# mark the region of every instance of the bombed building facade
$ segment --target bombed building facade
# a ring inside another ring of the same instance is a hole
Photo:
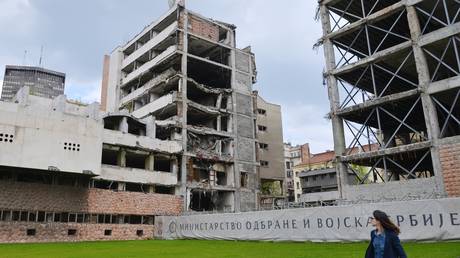
[[[183,147],[177,142],[157,139],[152,137],[154,129],[147,120],[137,119],[127,114],[106,115],[99,110],[99,104],[84,105],[67,100],[64,95],[51,99],[31,95],[29,87],[25,86],[19,91],[11,103],[0,101],[0,220],[0,242],[29,242],[145,239],[153,237],[155,215],[179,215],[182,211],[182,197],[173,195],[172,189],[177,182],[177,159]],[[148,161],[157,159],[162,161],[155,164],[151,162],[140,163],[139,155],[149,155]]]
[[[103,109],[111,113],[125,112],[135,119],[148,120],[156,128],[154,134],[157,139],[178,142],[184,151],[177,158],[177,186],[172,191],[177,195],[184,196],[184,210],[189,212],[198,211],[224,211],[228,212],[252,210],[256,208],[259,188],[257,175],[256,146],[252,92],[252,86],[256,79],[255,59],[249,47],[244,49],[236,48],[234,25],[212,20],[190,11],[180,4],[173,7],[159,19],[146,27],[136,36],[126,44],[116,48],[104,62],[104,84],[102,88]],[[136,159],[141,163],[149,159],[149,155],[137,155]],[[149,161],[155,164],[162,164],[162,159]],[[119,150],[112,153],[113,157],[121,154]]]
[[[459,173],[460,129],[460,59],[458,53],[460,49],[460,2],[452,0],[431,1],[427,0],[374,0],[370,1],[346,0],[321,0],[319,12],[323,29],[322,42],[326,61],[325,80],[327,84],[330,102],[337,166],[340,198],[346,201],[357,202],[452,197],[460,195]],[[351,185],[345,173],[356,166],[367,167],[369,172],[364,175],[355,172],[360,185]],[[361,149],[356,154],[348,151],[355,148]],[[375,149],[365,146],[379,146]],[[370,185],[368,178],[372,178]]]

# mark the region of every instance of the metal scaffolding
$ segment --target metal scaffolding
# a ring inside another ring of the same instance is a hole
[[[415,179],[431,180],[433,184],[427,185],[425,191],[441,196],[445,195],[438,147],[443,144],[443,139],[460,135],[460,0],[319,0],[320,12],[323,29],[322,43],[326,60],[326,71],[324,75],[327,82],[334,136],[340,194],[343,199],[354,199],[349,186],[353,185],[398,182],[403,188]],[[356,175],[356,181],[350,182],[344,179],[349,170]],[[359,191],[360,187],[354,187],[352,191]]]

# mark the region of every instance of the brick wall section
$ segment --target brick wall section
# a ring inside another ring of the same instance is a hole
[[[0,209],[60,212],[104,213],[119,214],[142,215],[179,215],[182,211],[182,198],[177,196],[158,194],[150,194],[134,192],[117,192],[109,190],[80,188],[64,186],[1,181],[0,182]]]
[[[179,215],[182,211],[182,200],[179,196],[156,194],[149,194],[133,192],[116,192],[99,189],[90,189],[88,196],[88,213],[99,213],[103,212],[105,213],[143,215],[147,214],[160,215]]]
[[[198,35],[216,42],[219,41],[219,28],[218,26],[206,21],[192,15],[190,15],[189,22],[189,31],[194,34]]]
[[[39,223],[17,222],[0,222],[0,243],[7,243],[46,242],[60,242],[83,241],[123,240],[137,240],[152,239],[154,234],[154,226],[150,225],[109,224],[87,224],[65,223]],[[36,229],[36,236],[27,236],[27,229]],[[76,229],[77,231],[75,236],[68,236],[68,229]],[[112,236],[105,236],[103,232],[107,229],[112,230]],[[137,230],[143,230],[143,236],[137,236]]]
[[[446,191],[449,197],[460,197],[460,143],[456,143],[452,144],[440,145],[440,155],[441,163],[443,174],[444,182]]]

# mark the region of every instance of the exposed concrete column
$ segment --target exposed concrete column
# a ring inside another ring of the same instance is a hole
[[[426,125],[428,134],[428,139],[432,142],[431,155],[436,183],[439,193],[446,195],[441,163],[440,164],[439,143],[440,131],[436,107],[427,90],[431,82],[429,69],[425,54],[419,43],[419,39],[421,35],[421,29],[419,20],[414,6],[407,6],[407,15],[413,47],[414,56],[417,68],[419,83],[419,87],[421,90],[421,97]]]
[[[187,114],[188,110],[187,101],[187,89],[188,71],[187,66],[188,56],[188,12],[186,8],[181,8],[181,13],[184,15],[179,15],[179,19],[183,18],[183,53],[181,61],[181,66],[182,78],[179,82],[179,86],[181,90],[182,104],[182,117],[181,121],[182,127],[182,146],[185,154],[187,149]],[[184,196],[184,211],[188,211],[189,207],[188,203],[190,198],[187,194],[186,182],[187,176],[187,169],[188,157],[184,154],[181,160],[180,195]]]
[[[155,120],[156,120],[154,116],[150,116],[145,119],[146,123],[146,136],[151,138],[155,138],[156,136],[156,127]]]
[[[222,102],[222,98],[223,98],[222,94],[223,93],[219,94],[217,99],[216,102],[216,108],[220,109],[221,107]]]
[[[122,117],[122,120],[120,121],[119,130],[124,133],[128,133],[128,126],[127,117]]]
[[[120,191],[125,191],[126,189],[126,183],[124,182],[118,182],[118,186],[117,190]]]
[[[233,90],[231,96],[228,97],[228,101],[227,103],[232,105],[232,115],[228,118],[231,123],[228,127],[229,131],[235,134],[234,143],[233,156],[235,161],[239,160],[238,159],[238,136],[236,99],[236,93],[234,89],[236,88],[236,57],[235,44],[236,46],[235,32],[229,33],[229,37],[232,47],[230,57],[230,62],[232,69],[232,88]],[[233,180],[235,184],[237,191],[234,192],[233,197],[233,211],[238,213],[241,209],[241,198],[240,171],[240,167],[238,162],[233,162]],[[231,107],[228,104],[227,108]]]
[[[217,131],[221,131],[222,129],[222,116],[219,114],[216,119],[217,120],[216,125],[216,129]]]
[[[171,161],[171,172],[173,175],[177,175],[178,171],[178,160],[179,159],[175,158]]]
[[[126,167],[126,150],[124,149],[120,149],[117,155],[117,165],[121,167]]]
[[[155,193],[155,185],[149,185],[148,188],[148,193]]]
[[[145,162],[145,169],[150,171],[154,171],[154,154],[152,153],[150,153],[146,159]]]
[[[331,112],[331,119],[333,127],[333,131],[335,155],[337,160],[336,164],[338,185],[339,197],[340,199],[344,198],[343,193],[343,186],[347,184],[347,169],[344,163],[340,162],[340,157],[344,155],[346,151],[346,146],[344,133],[343,120],[336,113],[340,108],[340,98],[338,88],[337,79],[330,72],[335,69],[336,64],[333,44],[329,38],[325,38],[323,44],[324,52],[326,63],[326,76]],[[323,32],[324,37],[331,32],[330,19],[329,12],[324,4],[320,6],[320,10]]]

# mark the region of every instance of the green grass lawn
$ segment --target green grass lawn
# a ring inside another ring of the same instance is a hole
[[[157,257],[166,258],[170,257],[191,258],[208,258],[227,257],[237,258],[241,257],[262,258],[321,258],[325,257],[336,258],[362,258],[368,243],[299,243],[283,242],[279,243],[267,242],[208,241],[192,240],[162,241],[156,239],[149,241],[124,241],[102,242],[64,243],[28,244],[0,244],[0,257],[32,257],[36,258],[43,257],[49,258],[58,257],[83,257],[88,258],[93,257],[97,258],[108,257]],[[441,243],[403,243],[409,258],[460,258],[460,242],[443,242]]]

